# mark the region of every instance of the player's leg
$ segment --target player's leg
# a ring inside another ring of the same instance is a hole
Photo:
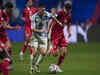
[[[3,51],[4,50],[9,58],[12,58],[8,51],[8,48],[4,43],[0,42],[0,50]]]
[[[37,54],[37,48],[32,48],[32,55],[30,57],[30,73],[33,73],[35,71],[34,68],[34,64],[35,62],[34,61]]]
[[[6,68],[9,66],[9,63],[4,61],[0,64],[2,66],[0,67],[1,69],[2,74],[4,75],[8,75],[8,71],[10,71]]]
[[[0,41],[0,49],[1,51],[6,49],[7,48],[5,44],[4,43]]]
[[[52,45],[51,34],[51,28],[50,31],[48,35],[48,50],[47,54],[49,54],[50,55],[52,51],[52,47],[53,49]]]
[[[57,63],[57,72],[63,72],[60,68],[60,67],[63,62],[66,55],[67,50],[66,47],[62,47],[61,50],[62,50]]]
[[[23,46],[21,51],[19,55],[21,60],[24,60],[24,56],[23,55],[26,50],[28,46],[29,41],[30,43],[29,39],[30,41],[29,33],[28,35],[27,30],[25,30],[24,33],[25,41],[24,42],[24,46]]]
[[[3,51],[0,51],[0,61],[1,59],[0,64],[0,71],[1,71],[3,75],[8,75],[8,71],[14,69],[10,66],[11,60],[7,55],[6,51],[5,50],[1,50]]]
[[[7,48],[8,52],[11,57],[12,54],[12,49],[10,40],[7,40],[5,44]]]
[[[49,38],[48,40],[48,50],[47,54],[49,54],[50,56],[52,49],[52,42]]]
[[[57,40],[56,38],[52,40],[52,48],[50,50],[50,54],[54,56],[58,56],[59,51],[58,46],[58,42],[59,44],[58,39]]]
[[[3,75],[8,75],[8,72],[11,70],[13,70],[13,68],[14,67],[10,66],[10,59],[8,58],[6,58],[3,60],[2,61],[0,64],[0,71],[1,71]]]
[[[32,45],[32,42],[35,43],[35,41],[34,40],[37,40],[37,39],[35,39],[34,35],[32,36],[32,31],[30,29],[28,30],[29,38],[28,40],[29,40],[28,47],[30,52],[30,60],[33,61],[34,57],[36,56],[36,53],[37,53],[37,47],[38,45],[37,45],[37,41],[36,41],[36,45]],[[31,41],[33,41],[31,42]]]
[[[41,38],[44,43],[45,44],[40,44],[40,54],[36,62],[35,66],[36,72],[40,72],[39,66],[41,62],[42,63],[46,54],[47,50],[47,38],[43,38],[45,37]]]
[[[58,60],[57,65],[57,72],[62,72],[62,70],[60,68],[61,65],[64,60],[65,56],[66,56],[67,50],[66,48],[67,44],[65,38],[66,37],[62,37],[59,42],[60,42],[59,45],[59,46],[61,49],[61,53]]]
[[[7,36],[3,36],[1,39],[0,37],[1,45],[5,50],[5,47],[10,56],[12,55],[12,52],[10,40],[9,41]]]
[[[37,54],[38,42],[38,41],[33,35],[30,43],[30,45],[32,49],[32,54],[30,56],[30,71],[31,69],[30,73],[33,73],[34,71],[34,64],[35,62],[34,61]],[[31,51],[30,50],[30,52],[31,52]]]

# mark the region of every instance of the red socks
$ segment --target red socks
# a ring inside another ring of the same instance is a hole
[[[58,65],[59,67],[62,63],[64,59],[64,56],[60,56],[58,60],[57,66]]]
[[[23,54],[26,50],[27,46],[25,42],[24,43],[24,47],[22,49]]]
[[[30,53],[31,55],[32,53],[32,47],[29,45],[25,43],[24,42],[24,47],[22,49],[23,54],[26,50],[28,46],[29,47]]]

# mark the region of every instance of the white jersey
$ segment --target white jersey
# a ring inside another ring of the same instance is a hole
[[[47,32],[41,33],[37,32],[38,33],[34,32],[33,32],[32,36],[33,34],[32,38],[31,43],[31,47],[32,46],[36,48],[40,47],[41,48],[45,48],[47,51],[47,47],[48,43],[47,45],[48,36],[47,31],[48,27],[48,21],[50,16],[51,18],[51,14],[45,11],[45,14],[43,16],[39,16],[38,13],[35,13],[31,18],[31,22],[32,22],[31,24],[31,28],[34,28],[39,30],[40,28],[40,30],[43,29]],[[36,38],[36,36],[37,36],[37,37]],[[38,37],[40,38],[37,38]]]
[[[31,18],[31,28],[33,28],[33,27],[37,29],[41,29],[39,30],[44,29],[46,31],[47,31],[48,25],[48,21],[51,16],[51,14],[50,13],[45,11],[44,15],[43,16],[39,16],[38,13],[35,13]],[[43,32],[45,33],[37,33],[39,37],[47,37],[47,32]],[[34,32],[33,33],[34,35]]]

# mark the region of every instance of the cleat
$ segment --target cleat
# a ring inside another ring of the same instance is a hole
[[[9,66],[5,68],[8,70],[13,70],[15,68],[13,66]]]
[[[34,69],[33,68],[28,72],[31,74],[35,73],[34,72]]]
[[[35,65],[34,68],[35,68],[35,72],[40,73],[40,70],[39,65]]]
[[[57,72],[63,72],[60,68],[60,67],[56,65],[57,69],[56,73]]]

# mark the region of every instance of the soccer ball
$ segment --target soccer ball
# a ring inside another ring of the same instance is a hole
[[[52,74],[56,74],[57,68],[55,64],[51,64],[48,69],[48,73]]]

